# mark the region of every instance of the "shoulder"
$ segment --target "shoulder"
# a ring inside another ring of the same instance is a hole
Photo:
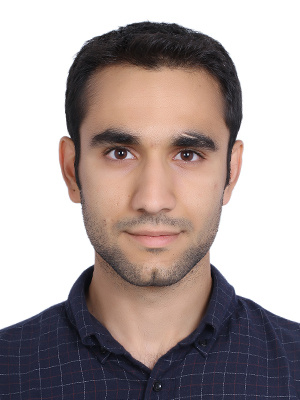
[[[298,379],[300,379],[300,324],[278,316],[265,309],[256,303],[243,297],[237,296],[237,305],[236,312],[233,316],[241,332],[243,332],[245,340],[253,344],[258,349],[264,349],[265,355],[274,361],[274,367],[284,360],[289,365],[288,369],[293,370]]]
[[[243,297],[237,295],[237,301],[238,305],[237,309],[237,313],[240,317],[245,319],[245,322],[251,324],[252,328],[260,330],[263,328],[265,330],[270,330],[274,332],[278,338],[284,342],[286,337],[294,340],[300,344],[300,323],[289,320],[276,315],[273,313],[265,309],[261,306],[253,301]]]
[[[57,331],[61,329],[68,324],[65,308],[65,303],[61,303],[51,307],[36,315],[30,318],[6,328],[0,330],[0,358],[11,355],[20,351],[20,349],[25,347],[33,349],[36,345],[57,335]]]

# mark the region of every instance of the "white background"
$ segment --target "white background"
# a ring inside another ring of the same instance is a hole
[[[64,116],[64,94],[66,77],[74,56],[86,40],[126,24],[145,20],[175,22],[205,33],[220,41],[229,52],[235,62],[242,85],[244,98],[244,118],[239,136],[245,143],[244,163],[242,173],[230,204],[224,208],[219,234],[212,250],[212,261],[235,288],[237,293],[254,300],[271,311],[292,320],[300,320],[299,293],[300,264],[299,249],[299,172],[300,130],[299,125],[300,61],[299,54],[300,46],[299,1],[211,1],[122,1],[27,1],[3,2],[0,10],[1,44],[0,78],[1,82],[1,144],[0,171],[1,175],[0,220],[0,328],[27,318],[58,302],[65,300],[73,283],[84,269],[93,264],[94,255],[83,226],[80,206],[70,202],[58,163],[58,144],[60,137],[67,134]]]

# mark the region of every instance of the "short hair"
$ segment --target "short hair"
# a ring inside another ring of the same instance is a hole
[[[226,186],[230,181],[230,164],[232,148],[239,130],[242,118],[242,97],[240,84],[234,64],[226,50],[219,42],[204,34],[175,24],[146,22],[141,22],[128,25],[94,38],[86,42],[77,55],[69,71],[67,83],[65,106],[67,126],[70,136],[75,146],[75,170],[77,185],[81,188],[78,171],[80,156],[80,137],[79,132],[81,124],[87,112],[87,90],[88,84],[94,73],[107,66],[114,65],[128,64],[154,70],[164,66],[172,68],[198,68],[207,72],[219,83],[225,103],[225,112],[224,119],[230,133],[227,156],[227,171]]]

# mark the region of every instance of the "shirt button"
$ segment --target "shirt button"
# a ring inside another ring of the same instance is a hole
[[[104,355],[105,353],[106,355],[106,349],[103,347],[101,347],[100,350],[100,354]]]
[[[157,392],[161,391],[162,387],[162,386],[161,382],[157,381],[156,382],[155,381],[153,385],[153,389],[156,393]]]
[[[202,347],[206,347],[207,345],[207,339],[203,339],[199,341],[200,346]]]

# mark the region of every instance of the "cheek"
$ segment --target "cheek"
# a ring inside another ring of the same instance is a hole
[[[185,190],[181,192],[181,204],[183,208],[181,210],[184,214],[193,224],[196,232],[206,232],[210,231],[212,226],[214,226],[218,223],[222,205],[223,193],[223,182],[219,179],[206,177],[193,183],[193,188],[191,191],[191,186],[185,186]]]
[[[107,173],[100,169],[92,166],[84,166],[83,164],[81,171],[81,176],[82,192],[86,203],[88,207],[93,213],[95,218],[103,218],[108,223],[116,221],[128,202],[129,197],[129,186],[124,179],[115,179],[111,174]]]
[[[175,179],[174,184],[175,189],[178,195],[178,199],[181,199],[192,207],[209,207],[215,204],[219,204],[223,195],[226,176],[219,170],[210,169],[206,168],[194,174],[187,174],[184,176],[180,176]]]

